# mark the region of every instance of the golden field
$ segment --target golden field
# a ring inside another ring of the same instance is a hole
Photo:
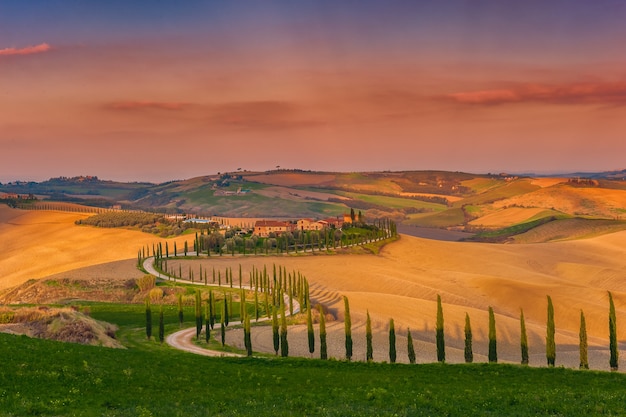
[[[437,294],[441,295],[444,310],[447,353],[449,362],[461,362],[463,358],[463,330],[465,314],[470,314],[474,336],[474,351],[478,361],[484,361],[487,353],[488,307],[492,306],[496,314],[499,360],[519,363],[519,312],[523,307],[528,332],[532,365],[545,365],[546,295],[552,296],[556,319],[557,365],[577,367],[579,319],[581,310],[585,311],[590,348],[590,365],[597,369],[608,369],[608,290],[613,293],[617,311],[618,334],[621,349],[626,345],[626,267],[626,232],[618,232],[589,239],[540,244],[508,245],[432,241],[403,235],[400,240],[385,246],[379,255],[333,255],[262,257],[214,257],[202,260],[203,267],[220,269],[241,264],[245,274],[254,266],[278,264],[303,273],[310,281],[312,301],[324,303],[341,318],[343,311],[343,294],[350,299],[355,341],[355,359],[362,359],[365,314],[369,309],[379,341],[376,359],[384,361],[388,318],[394,318],[397,332],[401,338],[409,326],[418,348],[419,361],[431,361],[435,359],[434,334]],[[60,272],[123,259],[136,259],[137,249],[158,241],[155,236],[119,229],[99,229],[74,225],[74,221],[84,215],[71,213],[21,211],[0,207],[0,233],[3,251],[0,261],[0,288],[14,286],[32,278],[40,278]],[[328,339],[341,344],[343,327],[334,323]],[[300,349],[294,341],[291,353],[308,356],[305,335]],[[263,338],[259,332],[254,349],[262,348],[261,338],[271,343],[271,337]],[[331,354],[341,358],[341,347],[329,347]],[[398,340],[399,359],[403,359],[404,341]],[[303,330],[294,328],[293,334]]]

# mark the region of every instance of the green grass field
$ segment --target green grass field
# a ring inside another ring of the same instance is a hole
[[[0,416],[245,416],[419,416],[577,416],[624,415],[626,411],[626,376],[622,374],[570,370],[559,368],[532,368],[499,364],[453,365],[431,364],[409,365],[310,360],[290,358],[208,358],[180,352],[167,348],[117,350],[33,339],[22,336],[0,334],[0,350],[4,359],[0,371]]]
[[[441,212],[433,213],[410,215],[407,217],[410,219],[404,222],[406,224],[423,227],[431,227],[438,228],[462,225],[465,221],[465,217],[462,208],[452,208]]]

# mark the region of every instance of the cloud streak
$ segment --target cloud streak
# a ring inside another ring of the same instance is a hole
[[[20,48],[8,48],[0,49],[0,56],[8,56],[23,55],[27,55],[41,53],[49,51],[52,47],[46,43],[42,43],[42,44]]]
[[[169,102],[147,101],[122,101],[110,103],[106,106],[108,109],[125,111],[124,110],[130,111],[134,110],[151,109],[173,111],[179,111],[184,109],[189,103],[177,102]]]
[[[592,104],[626,105],[626,82],[616,82],[612,83],[575,83],[559,85],[539,84],[523,84],[505,89],[484,90],[449,94],[446,98],[461,104],[476,105],[500,105],[512,103],[542,103],[571,105]]]

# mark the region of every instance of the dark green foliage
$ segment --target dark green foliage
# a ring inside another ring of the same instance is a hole
[[[369,311],[367,311],[366,320],[366,361],[370,362],[371,361],[373,360],[373,349],[371,320],[370,318]]]
[[[164,317],[163,306],[161,303],[159,311],[159,332],[158,336],[159,338],[159,342],[163,343],[164,341],[164,333],[165,335],[164,326]]]
[[[281,357],[287,357],[289,352],[289,348],[287,336],[287,324],[285,306],[284,302],[281,302],[281,315],[280,338],[280,343]],[[281,301],[283,300],[281,296]]]
[[[521,356],[521,365],[529,365],[529,351],[527,335],[523,310],[520,310],[520,334]]]
[[[465,340],[464,355],[465,363],[473,363],[473,348],[472,344],[473,342],[473,338],[470,320],[468,313],[466,313],[465,320],[465,326],[464,330],[465,336]]]
[[[146,324],[146,335],[148,340],[151,338],[152,334],[152,316],[151,312],[150,299],[146,298],[145,302]]]
[[[214,328],[215,320],[215,301],[214,299],[212,290],[209,291],[209,295],[208,304],[209,312],[207,320],[210,324],[210,328],[213,329]]]
[[[273,307],[272,310],[272,326],[273,342],[273,346],[276,356],[278,353],[278,351],[280,347],[280,342],[279,327],[277,313],[277,307]]]
[[[393,319],[390,319],[389,324],[389,355],[390,363],[395,363],[396,361],[396,339],[394,321]]]
[[[223,306],[223,313],[224,325],[227,326],[229,325],[229,320],[230,308],[233,304],[231,302],[229,306],[228,299],[226,293],[224,293]]]
[[[208,345],[210,339],[211,323],[211,301],[207,299],[207,303],[205,307],[205,341]]]
[[[181,328],[184,320],[183,308],[182,295],[180,292],[177,296],[178,312],[179,324]]]
[[[353,344],[351,330],[351,321],[348,298],[344,295],[344,313],[345,341],[346,359],[351,361],[353,350]]]
[[[618,371],[618,362],[619,356],[617,336],[616,313],[612,295],[610,291],[608,292],[609,300],[609,331],[610,353],[610,369],[613,371]]]
[[[440,295],[437,295],[437,306],[436,329],[436,337],[437,359],[440,362],[445,362],[445,349],[444,326],[444,320],[441,299]]]
[[[220,319],[220,325],[221,343],[223,347],[225,344],[225,331],[226,327],[225,320],[225,316],[227,316],[227,311],[226,302],[224,302],[222,308],[222,313]]]
[[[497,346],[496,333],[495,318],[493,308],[489,306],[489,344],[488,361],[491,363],[497,363]]]
[[[407,348],[409,363],[411,364],[415,364],[416,360],[416,355],[415,351],[412,337],[410,329],[407,329]]]
[[[319,326],[320,342],[320,359],[325,360],[328,358],[327,353],[327,343],[326,339],[327,335],[325,325],[325,317],[323,309],[321,305],[319,306],[320,320]]]
[[[589,369],[588,358],[588,345],[587,336],[586,323],[584,313],[581,309],[580,320],[579,345],[580,358],[579,369]]]
[[[311,309],[307,309],[307,328],[308,342],[309,352],[311,355],[314,353],[315,347],[315,338],[313,326]]]
[[[251,334],[250,323],[250,319],[248,314],[245,314],[244,325],[244,343],[246,350],[247,356],[251,357],[253,352],[252,349]]]
[[[202,320],[201,297],[201,292],[198,290],[196,290],[195,295],[195,310],[196,332],[196,339],[199,339],[202,329],[202,324],[203,324]]]
[[[554,310],[552,301],[550,296],[547,296],[548,307],[547,308],[547,322],[546,345],[546,354],[547,362],[548,366],[555,366],[556,349],[555,342],[555,333]]]

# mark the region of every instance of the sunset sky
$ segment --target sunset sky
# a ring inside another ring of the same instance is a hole
[[[445,1],[164,1],[0,0],[0,182],[15,180],[42,180],[57,176],[96,175],[103,179],[160,182],[240,169],[265,170],[281,167],[331,171],[360,171],[437,169],[473,172],[557,172],[626,169],[626,2],[609,0]]]

